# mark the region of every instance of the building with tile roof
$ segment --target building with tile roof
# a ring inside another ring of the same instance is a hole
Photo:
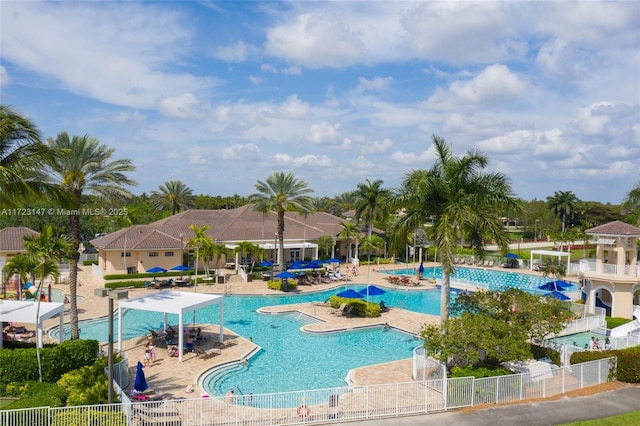
[[[17,281],[11,279],[5,280],[4,268],[8,260],[18,254],[26,253],[27,251],[24,247],[24,236],[38,236],[39,233],[27,227],[8,227],[0,230],[0,271],[2,271],[2,294],[5,295],[9,292],[17,292]]]
[[[586,284],[582,291],[586,294],[586,303],[591,306],[603,304],[612,317],[632,318],[636,309],[640,312],[640,264],[638,260],[638,241],[640,237],[640,228],[631,225],[620,221],[615,221],[586,230],[586,234],[591,236],[596,246],[596,260],[580,260],[580,275]]]
[[[168,269],[184,263],[180,260],[193,256],[185,243],[195,235],[189,228],[190,225],[202,226],[207,224],[210,228],[205,232],[214,242],[223,244],[231,250],[241,242],[248,241],[265,249],[265,260],[277,261],[277,243],[276,239],[277,223],[277,214],[271,213],[266,215],[253,209],[251,204],[234,209],[228,210],[189,210],[146,225],[136,225],[90,240],[91,244],[98,250],[99,268],[106,274],[143,272],[156,266]],[[298,260],[318,258],[318,239],[322,236],[332,236],[335,242],[333,257],[346,258],[347,250],[346,242],[340,241],[338,235],[342,229],[343,219],[324,212],[317,212],[304,216],[294,212],[285,212],[284,248],[283,260],[288,263]],[[241,259],[220,259],[221,264],[239,264]],[[351,257],[358,254],[355,241],[351,241]]]

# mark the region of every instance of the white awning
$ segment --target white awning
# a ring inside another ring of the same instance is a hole
[[[42,340],[43,332],[42,327],[44,321],[57,315],[60,317],[60,330],[59,336],[60,343],[64,338],[64,333],[62,329],[64,318],[64,304],[53,302],[40,302],[39,315],[38,312],[38,303],[35,301],[20,301],[0,300],[0,321],[5,322],[17,322],[31,324],[36,324],[37,330],[37,343],[40,348],[44,345]]]

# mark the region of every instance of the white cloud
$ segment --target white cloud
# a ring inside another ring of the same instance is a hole
[[[227,62],[244,62],[252,55],[258,50],[253,45],[247,44],[242,41],[238,41],[230,45],[218,47],[213,55],[220,59]]]
[[[226,160],[239,160],[244,159],[255,158],[261,152],[258,146],[252,143],[247,144],[235,144],[229,147],[224,148],[221,153],[221,157]]]
[[[315,144],[326,145],[332,145],[336,144],[340,142],[340,138],[339,131],[340,125],[339,123],[333,124],[325,122],[317,123],[312,125],[309,131],[309,134],[307,138],[309,141]]]
[[[0,65],[0,87],[3,86],[8,85],[12,82],[12,78],[11,77],[4,66]]]
[[[299,157],[293,157],[287,154],[275,154],[273,157],[273,161],[277,166],[282,167],[311,168],[325,168],[333,166],[331,160],[325,155],[306,155]]]
[[[159,112],[170,117],[186,119],[197,119],[202,118],[202,107],[196,97],[191,93],[186,93],[181,95],[159,99],[157,105]]]
[[[297,120],[311,117],[311,109],[309,104],[298,99],[297,94],[292,94],[286,98],[285,102],[282,103],[277,110],[275,117],[283,119]]]
[[[78,95],[96,99],[107,103],[138,108],[151,108],[158,98],[211,87],[217,82],[215,78],[195,76],[177,71],[172,72],[166,71],[169,65],[180,62],[191,35],[182,13],[168,10],[164,7],[151,4],[92,2],[77,3],[10,2],[2,4],[2,58],[23,68],[57,81],[60,87]]]
[[[301,75],[302,73],[301,68],[298,66],[291,66],[281,70],[282,73],[286,75]]]
[[[249,76],[249,80],[252,84],[257,85],[261,83],[262,83],[263,79],[260,77],[258,77],[251,75]]]
[[[424,165],[433,162],[436,157],[435,153],[432,147],[428,148],[430,149],[424,151],[415,153],[409,152],[397,151],[391,154],[391,160],[396,163],[413,167],[424,167]]]
[[[384,140],[380,142],[376,141],[372,144],[368,146],[363,146],[362,152],[366,154],[374,154],[383,153],[389,150],[393,146],[393,142],[389,138],[385,138]]]
[[[123,122],[144,123],[146,120],[146,116],[137,110],[130,110],[128,111],[121,112],[113,118],[113,122]]]
[[[361,93],[367,91],[379,91],[386,90],[395,80],[391,77],[375,77],[370,80],[359,76],[359,84],[356,89],[356,91]]]
[[[594,103],[586,107],[580,108],[577,114],[575,121],[581,131],[588,135],[595,135],[602,134],[606,129],[610,122],[610,117],[604,113],[607,109],[607,107],[613,107],[613,104],[609,102],[600,102],[598,103]]]

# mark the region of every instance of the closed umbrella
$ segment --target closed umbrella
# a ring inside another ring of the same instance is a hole
[[[136,373],[134,385],[134,389],[139,392],[144,392],[148,387],[145,376],[143,368],[143,364],[139,361],[138,361],[136,369]]]
[[[421,274],[424,273],[425,268],[424,267],[423,263],[421,260],[418,270]]]

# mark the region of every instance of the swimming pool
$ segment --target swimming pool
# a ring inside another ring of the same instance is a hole
[[[69,297],[71,296],[67,295],[61,290],[53,288],[52,290],[51,288],[51,296],[50,300],[51,302],[62,303],[64,302],[65,297]],[[76,299],[77,303],[84,301],[84,297],[81,296],[77,296]],[[48,294],[48,290],[44,290],[45,294]]]
[[[514,287],[539,294],[545,294],[549,292],[541,290],[537,287],[553,280],[552,278],[491,269],[485,268],[471,268],[456,266],[451,279],[466,283],[473,285],[478,284],[491,290],[497,290]],[[414,275],[417,273],[415,269],[390,269],[380,268],[379,272],[391,275]],[[422,276],[426,279],[442,279],[442,267],[436,267],[434,268],[426,268]],[[569,292],[580,290],[579,286],[574,284],[565,291]]]
[[[570,345],[575,346],[579,348],[584,348],[588,344],[592,337],[594,337],[600,341],[600,345],[604,348],[604,343],[607,336],[603,334],[595,332],[590,331],[588,332],[584,332],[576,333],[555,337],[548,339],[549,341],[561,344]]]

